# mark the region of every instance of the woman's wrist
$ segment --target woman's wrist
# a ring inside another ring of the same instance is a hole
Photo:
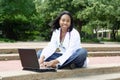
[[[58,64],[60,62],[57,60],[51,60],[55,63],[53,64]]]
[[[42,56],[41,56],[39,60],[40,63],[43,63],[44,62],[44,58],[46,57]]]
[[[52,60],[52,64],[54,65],[51,66],[57,68],[57,66],[59,63],[59,61],[57,60]]]

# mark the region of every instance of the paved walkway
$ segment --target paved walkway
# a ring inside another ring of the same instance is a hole
[[[104,65],[109,65],[116,64],[120,64],[120,56],[116,56],[112,57],[89,57],[89,62],[88,66],[92,66],[97,65],[95,66]],[[22,68],[20,60],[11,60],[7,61],[0,61],[0,72],[3,71],[8,71],[21,70]]]

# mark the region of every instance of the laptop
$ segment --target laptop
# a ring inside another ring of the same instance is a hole
[[[18,49],[18,51],[21,62],[23,69],[24,70],[28,70],[38,72],[56,72],[56,69],[54,68],[40,68],[37,56],[36,51],[35,49]]]

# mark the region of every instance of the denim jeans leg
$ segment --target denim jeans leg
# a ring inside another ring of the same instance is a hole
[[[63,54],[58,53],[54,53],[44,61],[48,61],[53,60],[61,56]],[[42,52],[42,50],[38,50],[37,55],[38,60],[39,59]]]
[[[38,60],[39,59],[42,52],[42,50],[38,50],[37,55]]]
[[[83,67],[84,63],[87,58],[87,50],[83,48],[78,52],[80,53],[78,57],[76,57],[76,59],[72,62],[75,63],[76,67],[80,67],[78,68]]]
[[[72,63],[73,63],[77,66],[75,67],[82,67],[84,63],[85,59],[86,61],[87,54],[87,50],[83,48],[79,48],[81,49],[76,50],[75,54],[74,52],[73,55],[61,66],[59,66],[59,69],[63,68],[70,65]]]
[[[57,53],[56,52],[54,53],[49,57],[44,61],[50,61],[55,59],[61,56],[63,54]]]

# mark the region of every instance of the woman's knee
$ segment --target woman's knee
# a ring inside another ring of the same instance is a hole
[[[82,67],[84,63],[85,59],[86,61],[87,55],[87,50],[83,48],[79,49],[77,53],[78,53],[78,55],[76,59],[74,60],[76,64],[77,67]]]
[[[79,55],[83,55],[87,56],[88,52],[85,48],[80,48],[82,49],[78,49],[77,52]]]
[[[83,53],[87,55],[88,53],[88,52],[84,47],[83,49],[82,47]]]

